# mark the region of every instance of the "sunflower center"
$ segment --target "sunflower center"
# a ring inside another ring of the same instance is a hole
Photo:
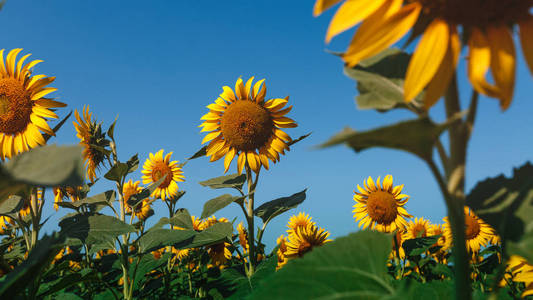
[[[24,131],[30,120],[30,116],[32,112],[33,104],[29,92],[27,92],[19,81],[13,78],[2,78],[0,81],[0,132],[6,134],[11,134],[13,135]]]
[[[169,186],[169,185],[172,180],[172,172],[169,166],[166,164],[162,162],[157,162],[153,168],[152,170],[152,174],[151,174],[153,182],[157,182],[160,179],[165,175],[167,176],[165,178],[158,188],[163,189]]]
[[[224,137],[229,143],[233,147],[241,151],[248,151],[258,149],[265,145],[271,137],[274,126],[272,118],[269,113],[265,108],[254,102],[246,100],[240,100],[231,104],[224,113],[221,120],[221,130]]]
[[[371,218],[371,219],[379,224],[386,225],[391,224],[396,218],[398,213],[397,210],[397,204],[392,194],[384,191],[377,191],[372,193],[368,196],[367,203],[367,208],[368,214]]]
[[[488,25],[495,24],[515,23],[523,18],[527,17],[531,2],[528,0],[507,0],[503,1],[499,0],[412,0],[409,2],[418,2],[422,4],[423,8],[423,13],[427,15],[430,20],[434,18],[442,18],[452,23],[468,26],[479,26],[483,27]]]
[[[411,228],[414,237],[417,238],[422,237],[426,237],[427,235],[426,228],[424,225],[420,224],[416,224]]]
[[[474,239],[480,232],[480,225],[477,219],[472,216],[468,215],[465,215],[466,235],[466,239],[469,240]]]

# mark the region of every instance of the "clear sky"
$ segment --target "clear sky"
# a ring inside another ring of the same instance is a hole
[[[445,214],[443,200],[429,170],[423,162],[407,153],[384,149],[368,150],[358,154],[343,146],[322,150],[312,149],[346,126],[364,130],[414,117],[405,111],[381,113],[357,110],[354,101],[355,83],[342,73],[343,63],[325,49],[341,51],[347,46],[352,32],[344,34],[328,45],[324,45],[324,37],[333,10],[316,19],[312,15],[313,1],[50,1],[8,0],[0,14],[1,48],[10,49],[20,47],[34,59],[44,60],[34,71],[58,78],[53,85],[59,89],[53,95],[69,106],[59,111],[60,117],[89,103],[94,115],[108,127],[118,113],[119,117],[115,132],[120,159],[124,161],[137,152],[143,165],[149,153],[163,149],[174,152],[173,158],[182,161],[197,151],[204,135],[199,132],[200,117],[207,112],[206,106],[215,100],[224,85],[233,86],[239,76],[265,78],[268,89],[267,97],[282,97],[289,95],[294,108],[289,115],[300,124],[297,128],[285,130],[294,138],[313,131],[310,137],[294,146],[270,171],[262,173],[256,196],[258,204],[308,188],[307,200],[295,210],[277,217],[269,226],[263,240],[271,246],[282,233],[291,214],[304,211],[310,214],[320,227],[327,228],[334,238],[358,230],[352,216],[353,190],[367,176],[393,175],[395,184],[405,184],[404,191],[411,197],[406,207],[411,214],[440,223]],[[478,118],[469,149],[466,187],[471,188],[478,180],[501,173],[510,174],[513,168],[532,158],[531,113],[533,109],[531,78],[520,57],[514,100],[510,108],[502,114],[496,99],[481,98]],[[209,163],[208,159],[196,159],[184,166],[185,182],[179,186],[188,192],[179,202],[194,215],[200,215],[204,202],[223,193],[200,186],[199,181],[222,175],[224,162]],[[70,120],[53,141],[60,144],[78,143]],[[44,215],[53,214],[46,227],[49,232],[56,228],[57,221],[67,210],[54,211],[50,200]],[[232,219],[237,215],[242,220],[241,212],[235,204],[215,214]],[[153,222],[167,214],[166,207],[157,202]],[[441,102],[431,111],[435,118],[442,121],[443,108]],[[95,193],[113,187],[103,181],[94,186]],[[470,93],[468,85],[462,84],[461,92],[466,101]],[[459,69],[461,80],[465,81],[463,64]],[[140,169],[130,177],[140,181]]]

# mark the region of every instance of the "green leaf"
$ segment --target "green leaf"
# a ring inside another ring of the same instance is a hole
[[[5,299],[14,299],[16,295],[20,294],[32,281],[36,279],[35,275],[40,273],[44,267],[48,266],[53,258],[63,248],[63,239],[56,234],[52,236],[45,236],[37,242],[36,246],[31,251],[27,259],[0,280],[0,298]]]
[[[345,66],[344,73],[349,77],[357,81],[357,89],[359,93],[356,97],[356,102],[359,109],[375,109],[379,111],[386,111],[396,108],[419,107],[421,102],[421,94],[409,104],[404,101],[404,92],[403,87],[405,75],[410,59],[410,55],[398,49],[390,48],[371,58],[363,61],[355,67],[351,67]]]
[[[310,136],[311,135],[311,131],[310,133],[303,135],[298,138],[291,141],[287,143],[288,146],[292,146],[293,145]]]
[[[392,240],[390,236],[372,231],[359,231],[314,249],[302,258],[291,260],[273,276],[265,279],[251,295],[252,299],[351,299],[383,299],[393,294],[394,290],[388,281],[386,262],[390,252]]]
[[[157,223],[150,228],[150,230],[163,228],[163,226],[168,224],[176,226],[183,229],[190,230],[194,230],[191,216],[188,211],[188,210],[184,208],[179,208],[176,212],[172,218],[168,218],[164,217],[160,219]]]
[[[59,224],[61,228],[61,233],[66,237],[79,239],[86,244],[105,243],[109,243],[113,246],[116,238],[120,235],[135,231],[134,227],[114,217],[96,214],[78,214],[62,220]]]
[[[201,157],[205,157],[207,153],[207,145],[206,145],[199,150],[189,158],[187,159],[190,160],[195,159]]]
[[[127,168],[127,173],[131,173],[137,170],[139,165],[139,161],[138,154],[135,154],[126,162],[128,169]]]
[[[140,237],[138,241],[140,253],[147,253],[161,248],[167,246],[171,246],[180,243],[188,243],[192,242],[193,238],[196,234],[196,231],[185,230],[159,229],[151,230]]]
[[[207,218],[208,217],[212,215],[216,212],[230,204],[237,201],[244,199],[244,197],[233,196],[229,194],[225,194],[220,196],[213,199],[207,201],[204,205],[203,210],[201,215],[201,219]]]
[[[128,166],[126,163],[118,162],[114,164],[104,176],[106,179],[117,182],[121,182],[122,178],[126,175],[128,170]]]
[[[115,141],[114,140],[114,131],[116,124],[116,123],[118,119],[118,115],[117,115],[114,121],[110,126],[107,131],[107,136],[111,138],[111,140]]]
[[[2,203],[0,205],[0,215],[9,215],[17,212],[22,208],[24,203],[23,198],[17,195],[12,195],[6,200]]]
[[[73,202],[59,202],[57,203],[59,206],[76,209],[82,206],[83,205],[98,205],[100,204],[111,205],[116,199],[114,190],[108,190],[108,191],[96,195],[91,197],[85,198],[81,200]]]
[[[241,175],[237,174],[232,174],[223,176],[210,179],[205,181],[199,182],[202,186],[207,186],[213,189],[230,188],[242,189],[242,187],[246,180],[246,175],[244,174]]]
[[[233,233],[233,227],[231,223],[227,222],[220,222],[222,223],[217,223],[211,226],[195,235],[191,243],[184,244],[178,247],[179,249],[194,248],[203,246],[207,246],[215,244],[226,241],[230,241]]]
[[[64,124],[72,114],[72,111],[71,111],[57,124],[52,129],[53,133],[57,133],[58,131]],[[44,140],[47,142],[51,137],[51,135],[44,133],[43,136]],[[6,0],[2,0],[2,2],[0,2],[0,5],[4,5],[2,4],[5,3]]]
[[[509,178],[502,175],[479,182],[466,197],[466,204],[472,208],[478,216],[493,227],[499,234],[505,244],[504,248],[508,254],[516,254],[524,257],[529,261],[533,261],[533,220],[531,217],[533,214],[533,166],[528,162],[519,168],[513,170],[513,176]]]
[[[254,210],[254,214],[262,219],[264,223],[268,222],[271,219],[284,212],[296,207],[304,201],[306,197],[306,188],[302,191],[294,194],[288,197],[284,197],[280,198],[264,203]]]
[[[441,235],[437,235],[435,236],[423,237],[412,239],[407,240],[402,243],[402,247],[408,256],[418,256],[426,252],[437,242]]]
[[[348,127],[325,143],[319,146],[321,148],[329,147],[340,144],[346,144],[357,152],[370,148],[377,147],[389,148],[407,151],[418,156],[427,161],[432,158],[433,150],[433,146],[441,134],[450,124],[462,116],[456,115],[445,123],[439,124],[435,124],[426,117],[417,119],[400,122],[395,124],[366,131],[358,132]]]

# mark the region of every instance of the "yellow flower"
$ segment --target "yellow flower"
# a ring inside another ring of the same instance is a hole
[[[190,252],[191,249],[177,249],[173,247],[172,248],[172,253],[175,254],[175,258],[179,260],[181,260],[188,256]]]
[[[14,155],[46,143],[41,131],[54,137],[54,132],[47,123],[47,118],[58,119],[57,115],[53,112],[53,108],[66,106],[65,104],[44,97],[57,89],[46,86],[55,80],[55,77],[47,77],[43,75],[32,76],[32,67],[43,61],[35,60],[24,65],[25,60],[32,54],[25,55],[17,62],[17,55],[23,50],[19,48],[9,51],[4,63],[4,49],[0,50],[0,159],[10,158]]]
[[[7,233],[10,226],[9,225],[9,224],[11,220],[12,219],[6,216],[0,216],[0,235],[8,234]]]
[[[294,215],[290,217],[287,227],[289,227],[288,231],[287,229],[288,234],[292,234],[298,227],[305,227],[310,224],[314,226],[315,224],[316,223],[311,220],[313,218],[309,216],[309,215],[302,212],[301,211],[298,215]]]
[[[365,182],[364,180],[364,189],[357,185],[359,192],[356,192],[353,198],[356,202],[353,212],[356,219],[359,223],[359,227],[375,229],[382,232],[392,232],[399,228],[403,228],[408,224],[404,218],[413,218],[403,207],[410,197],[402,193],[403,185],[393,187],[393,176],[387,175],[384,179],[382,188],[380,181],[380,177],[378,177],[376,185],[370,176]]]
[[[77,133],[77,137],[80,139],[80,143],[83,147],[83,154],[87,171],[87,176],[91,182],[95,183],[96,177],[96,171],[103,162],[106,157],[104,153],[101,150],[105,148],[109,143],[105,138],[105,134],[101,131],[101,124],[97,124],[96,121],[92,120],[92,114],[89,110],[89,105],[83,108],[83,118],[81,118],[77,110],[73,111],[77,121],[72,121]]]
[[[327,239],[329,236],[329,232],[312,224],[309,224],[305,227],[297,227],[293,234],[289,235],[288,240],[286,243],[287,251],[283,254],[289,259],[297,257],[301,257],[311,250],[315,247],[322,245],[332,240]]]
[[[211,259],[212,264],[216,266],[221,266],[225,264],[227,260],[231,259],[232,255],[230,249],[229,251],[230,244],[226,242],[224,242],[213,245],[207,247],[207,252]]]
[[[165,178],[158,188],[155,189],[151,196],[164,200],[171,197],[176,196],[179,188],[177,182],[183,182],[184,180],[183,172],[177,161],[170,161],[172,153],[171,151],[163,157],[164,150],[162,149],[155,154],[150,153],[148,158],[143,165],[142,175],[143,184],[149,184],[157,181],[161,178],[166,175]]]
[[[400,229],[398,230],[397,230],[393,237],[392,250],[391,254],[391,258],[395,257],[399,255],[398,259],[404,259],[405,257],[405,252],[402,246],[404,239],[405,229]],[[398,247],[398,252],[397,250]]]
[[[72,187],[55,187],[53,188],[54,198],[54,209],[57,211],[59,207],[58,202],[61,202],[66,198],[70,199],[73,202],[79,201],[81,199],[85,197],[85,195],[84,190],[82,186],[79,186],[74,188]]]
[[[123,195],[124,201],[127,206],[127,202],[133,194],[134,195],[139,193],[144,189],[140,186],[140,181],[137,181],[133,182],[130,178],[130,180],[126,182],[123,186]]]
[[[134,195],[140,193],[143,189],[140,185],[139,187],[140,181],[135,181],[134,183],[131,179],[123,185],[123,194],[126,211],[129,213],[132,213],[132,208],[127,202],[133,194]],[[150,204],[150,200],[147,198],[142,200],[142,202],[138,204],[135,208],[133,213],[134,217],[137,216],[141,220],[145,220],[153,214]]]
[[[428,0],[362,0],[360,1],[345,1],[339,8],[331,22],[326,37],[327,42],[336,35],[362,22],[355,34],[343,58],[348,65],[355,66],[362,60],[373,56],[395,43],[408,33],[418,20],[427,21],[428,25],[424,29],[421,38],[408,66],[404,88],[404,97],[406,101],[411,101],[426,87],[424,102],[427,108],[431,107],[442,95],[448,86],[457,65],[461,50],[459,31],[463,33],[469,33],[467,44],[469,49],[467,65],[469,78],[475,90],[490,97],[499,98],[502,109],[507,109],[512,100],[516,67],[516,54],[512,33],[512,26],[518,23],[522,52],[533,74],[533,16],[529,13],[533,3],[527,0],[500,1],[502,0],[468,0],[460,1],[444,0],[440,1]],[[342,0],[318,0],[315,5],[314,15],[318,15]],[[488,83],[486,77],[490,68],[495,84]]]
[[[248,242],[248,234],[242,222],[240,222],[237,227],[239,242],[244,252],[247,252],[249,247]]]
[[[429,236],[430,227],[431,225],[429,221],[422,218],[414,218],[416,219],[410,221],[406,227],[406,229],[403,238],[405,240],[412,239]]]
[[[476,215],[474,213],[469,207],[465,206],[464,208],[465,218],[465,222],[466,230],[465,228],[467,250],[471,252],[471,253],[479,251],[480,248],[487,245],[494,234],[494,230],[486,223]],[[448,217],[444,217],[444,230],[446,238],[446,246],[450,249],[452,242],[452,233],[451,228]]]
[[[288,260],[285,255],[285,254],[287,250],[286,243],[287,241],[285,236],[281,235],[277,240],[277,244],[279,247],[277,251],[277,255],[278,261],[277,265],[276,270],[278,270],[286,264]]]
[[[524,298],[527,296],[533,295],[533,265],[529,264],[527,260],[520,256],[512,255],[507,263],[505,278],[517,282],[524,282],[525,288],[521,296]],[[503,279],[499,286],[505,286],[505,280]]]
[[[447,237],[451,236],[451,233],[447,233],[450,229],[442,225],[438,224],[431,224],[427,235],[432,236],[441,235],[437,242],[432,246],[437,248],[437,246],[441,247],[439,250],[432,254],[435,259],[439,262],[445,264],[447,263],[447,251],[450,247],[450,243],[447,241]]]
[[[238,173],[241,174],[245,164],[252,170],[257,173],[261,167],[269,168],[269,160],[275,163],[280,160],[280,155],[289,150],[288,142],[293,140],[280,128],[292,128],[297,126],[296,121],[284,116],[291,111],[292,107],[283,108],[288,102],[288,98],[274,98],[265,102],[266,86],[262,84],[265,79],[258,81],[252,88],[253,76],[244,85],[241,77],[236,81],[235,92],[228,86],[223,86],[223,91],[214,103],[207,106],[210,111],[201,118],[204,122],[198,127],[203,127],[201,132],[209,132],[204,138],[202,143],[210,142],[207,148],[207,156],[211,156],[210,161],[215,161],[225,156],[224,162],[225,172],[227,172],[233,159],[238,156],[237,165]]]

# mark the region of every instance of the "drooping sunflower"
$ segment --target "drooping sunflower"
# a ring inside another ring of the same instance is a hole
[[[32,76],[32,67],[43,61],[35,60],[24,65],[25,60],[32,54],[25,55],[17,62],[17,55],[22,51],[21,47],[10,51],[4,62],[4,49],[0,50],[0,159],[10,158],[17,154],[46,143],[41,131],[49,135],[55,136],[54,132],[47,123],[47,118],[58,119],[57,115],[53,112],[53,108],[64,107],[67,105],[44,97],[57,89],[46,86],[54,81],[56,77],[48,77],[44,75]]]
[[[143,165],[142,175],[143,184],[149,184],[157,181],[166,175],[165,178],[158,188],[155,189],[151,196],[156,198],[160,198],[163,200],[177,195],[179,188],[177,182],[183,182],[184,180],[183,172],[177,161],[170,161],[172,153],[171,151],[163,157],[164,150],[162,149],[154,154],[150,153],[148,158]]]
[[[297,215],[295,215],[291,216],[287,225],[289,229],[286,231],[290,234],[291,234],[299,227],[305,227],[310,224],[314,226],[315,224],[316,226],[315,222],[312,221],[312,217],[311,217],[307,214],[301,212]]]
[[[221,267],[224,265],[227,260],[231,259],[232,255],[231,251],[229,250],[230,244],[226,242],[220,242],[222,243],[215,244],[207,247],[207,252],[211,259],[211,262],[214,266]],[[212,226],[217,223],[226,223],[230,221],[226,218],[223,217],[219,218],[214,217],[216,216],[212,216],[203,222],[201,230],[204,230]]]
[[[387,175],[383,181],[383,186],[381,186],[379,176],[375,184],[370,176],[364,183],[364,189],[357,185],[359,192],[354,191],[355,194],[353,198],[356,203],[353,210],[354,216],[359,223],[359,227],[375,229],[382,232],[391,232],[408,225],[404,218],[413,218],[403,207],[407,202],[410,197],[402,193],[403,185],[393,187],[393,176]]]
[[[58,202],[62,202],[65,198],[69,199],[73,202],[79,201],[81,199],[85,197],[84,187],[80,186],[73,188],[75,187],[59,187],[59,186],[53,188],[54,198],[54,209],[57,211],[59,208]]]
[[[431,234],[429,234],[431,226],[430,222],[421,217],[422,218],[416,218],[413,220],[409,221],[408,225],[406,227],[405,232],[403,238],[405,240],[412,239],[429,236]]]
[[[486,246],[489,242],[495,233],[493,229],[473,212],[469,207],[465,206],[464,209],[465,218],[465,222],[466,246],[468,251],[472,253],[479,251],[481,247]],[[451,228],[448,217],[444,217],[444,226],[446,238],[447,247],[451,249],[452,239],[452,233]]]
[[[291,110],[293,106],[284,107],[288,102],[288,98],[274,98],[265,102],[266,88],[263,84],[264,79],[257,82],[252,86],[253,76],[244,84],[241,78],[236,81],[235,92],[228,86],[223,86],[223,91],[213,104],[206,106],[211,110],[200,119],[204,122],[198,127],[203,127],[201,132],[209,132],[203,139],[202,144],[209,142],[206,155],[211,157],[209,161],[215,161],[225,156],[224,162],[225,172],[227,172],[233,159],[238,156],[237,165],[238,173],[241,174],[245,165],[257,173],[261,167],[269,168],[269,160],[275,163],[279,161],[280,155],[290,150],[288,143],[293,140],[281,129],[298,127],[295,121],[285,116]]]
[[[104,153],[101,149],[105,149],[109,145],[109,141],[105,138],[105,134],[102,132],[101,123],[97,123],[92,117],[92,112],[89,111],[89,106],[85,106],[83,109],[83,118],[81,118],[77,110],[73,111],[77,121],[72,121],[77,133],[77,136],[80,140],[79,144],[83,146],[83,154],[87,171],[87,176],[90,181],[94,183],[96,179],[96,171],[104,161],[106,157]]]
[[[502,109],[507,109],[512,100],[515,77],[516,61],[516,53],[512,33],[512,26],[518,25],[522,51],[533,74],[533,17],[530,12],[533,4],[530,0],[444,0],[440,1],[428,0],[369,0],[353,1],[347,0],[338,9],[329,26],[326,38],[327,43],[335,36],[361,22],[343,58],[349,66],[356,66],[360,61],[373,56],[397,42],[410,31],[414,25],[429,24],[417,30],[422,36],[408,66],[404,88],[404,97],[406,101],[411,101],[426,87],[424,103],[428,109],[442,96],[450,81],[457,65],[461,52],[460,31],[468,46],[468,76],[475,90],[490,97],[499,98]],[[314,14],[318,15],[342,0],[316,0]],[[494,80],[493,84],[487,82],[486,75],[490,68]]]
[[[303,227],[297,227],[294,233],[289,236],[286,245],[287,251],[283,254],[289,259],[299,257],[303,257],[307,253],[311,251],[315,247],[320,246],[332,240],[328,239],[329,235],[329,232],[312,224],[308,224],[307,226]]]

